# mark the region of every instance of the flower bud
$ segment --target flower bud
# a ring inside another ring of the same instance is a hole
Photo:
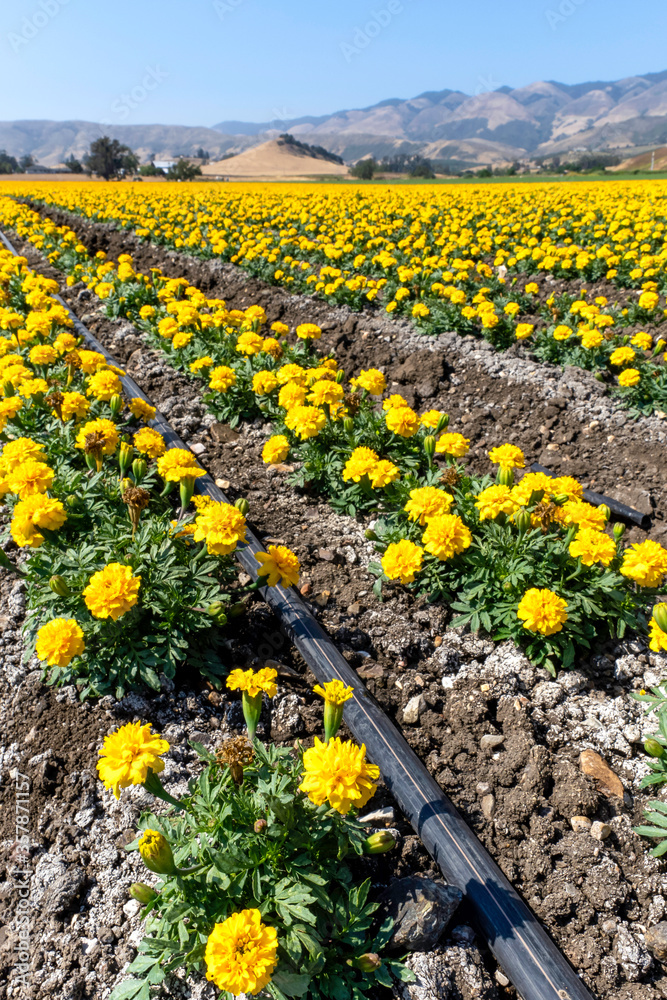
[[[397,843],[396,839],[391,832],[385,830],[378,831],[370,835],[363,843],[363,850],[365,854],[378,854],[385,853],[395,848]]]
[[[122,398],[119,394],[114,394],[111,398],[109,402],[110,409],[113,416],[117,416],[120,412],[122,408],[123,403]]]
[[[436,436],[446,429],[448,427],[450,418],[448,414],[441,414],[433,434],[437,435]]]
[[[519,532],[523,535],[531,526],[531,515],[526,509],[522,508],[515,515],[514,520]]]
[[[373,972],[380,968],[382,961],[377,953],[367,953],[355,959],[348,960],[348,964],[352,967],[367,973]]]
[[[194,491],[196,479],[192,476],[187,476],[180,480],[180,492],[181,508],[183,512],[190,505]]]
[[[611,509],[605,504],[603,504],[598,507],[598,509],[604,516],[607,523],[611,515]]]
[[[83,502],[81,498],[75,494],[71,494],[66,497],[66,503],[69,508],[74,509],[78,508],[83,506]]]
[[[4,397],[11,397],[17,394],[12,383],[8,381],[8,382],[4,383],[3,388],[3,393]]]
[[[235,618],[240,616],[244,614],[246,610],[246,604],[242,601],[238,601],[232,605],[228,608],[226,614],[227,618]]]
[[[552,502],[558,506],[563,506],[570,499],[568,494],[563,493],[555,495],[552,499]]]
[[[365,538],[370,541],[377,541],[379,537],[374,530],[369,528],[365,532]]]
[[[144,883],[139,882],[131,884],[129,891],[130,896],[139,902],[143,905],[147,905],[155,899],[157,898],[158,894],[153,888]]]
[[[227,621],[227,617],[224,606],[221,602],[213,602],[206,610],[217,625],[221,626],[225,625]]]
[[[351,433],[354,429],[354,420],[350,417],[346,417],[343,422],[343,427],[346,433]]]
[[[510,468],[506,468],[501,466],[498,471],[496,481],[497,485],[503,485],[512,488],[514,484],[514,471]]]
[[[149,870],[159,875],[171,875],[175,873],[176,869],[172,850],[167,840],[160,832],[149,829],[145,831],[139,841],[138,849],[144,863]]]
[[[121,472],[121,476],[124,477],[133,460],[134,452],[134,447],[126,442],[121,442],[119,450],[119,464]]]
[[[604,376],[602,372],[597,370],[594,374],[595,379],[600,382],[604,381]]]
[[[423,445],[425,454],[431,459],[435,453],[436,441],[435,436],[431,435],[427,435],[424,439]]]
[[[234,504],[235,508],[241,512],[244,517],[248,514],[250,507],[248,500],[245,498],[238,498]]]
[[[626,530],[626,526],[620,522],[616,522],[613,526],[612,530],[614,537],[618,542],[622,538]]]
[[[135,483],[139,484],[145,476],[147,471],[147,464],[144,459],[136,458],[132,463],[132,473]]]
[[[660,338],[656,343],[655,347],[653,351],[653,356],[656,356],[661,353],[664,349],[667,342],[664,339]]]
[[[260,817],[255,823],[253,828],[255,833],[259,834],[264,832],[268,825],[266,819]]]
[[[662,631],[667,633],[667,603],[660,603],[655,605],[653,609],[652,616],[658,626]]]
[[[335,379],[336,383],[341,384],[344,378],[344,372],[341,368],[336,372]]]
[[[644,749],[647,754],[655,758],[662,758],[665,754],[665,749],[655,738],[648,738],[644,744]]]
[[[69,596],[71,592],[67,583],[63,577],[59,575],[52,575],[49,581],[49,586],[53,593],[59,596],[64,597]]]

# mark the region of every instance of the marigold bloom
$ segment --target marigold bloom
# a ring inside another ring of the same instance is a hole
[[[367,370],[362,370],[357,377],[350,379],[350,385],[355,389],[360,388],[372,395],[382,395],[386,389],[386,379],[383,373],[376,369],[371,368]]]
[[[650,639],[649,646],[650,650],[654,652],[667,652],[667,632],[663,631],[654,617],[656,610],[667,611],[667,604],[662,603],[657,605],[653,609],[653,615],[650,620],[649,625],[649,635]]]
[[[20,437],[6,443],[2,451],[0,458],[3,466],[6,471],[11,471],[19,465],[26,461],[31,460],[39,462],[47,462],[47,456],[43,450],[44,446],[40,443],[26,437]]]
[[[139,453],[147,455],[150,458],[158,458],[164,455],[166,451],[166,444],[162,434],[151,428],[145,427],[136,432],[133,437],[134,446]]]
[[[347,482],[352,481],[358,484],[362,478],[367,475],[369,476],[379,461],[379,457],[376,452],[369,448],[361,446],[354,449],[346,463],[342,475],[343,480]]]
[[[631,344],[643,350],[650,350],[653,345],[653,340],[650,334],[643,331],[639,331],[631,338]]]
[[[539,633],[546,636],[554,634],[562,630],[563,625],[568,619],[566,602],[551,590],[545,589],[531,588],[525,593],[520,602],[517,611],[517,617],[523,621],[523,627],[527,630]]]
[[[533,332],[534,328],[534,324],[524,323],[520,323],[516,325],[515,333],[516,339],[519,340],[527,339]]]
[[[314,746],[305,751],[303,758],[304,773],[300,788],[316,806],[325,802],[342,815],[347,815],[352,807],[363,808],[376,791],[380,773],[378,767],[367,762],[365,744],[358,747],[352,743],[336,737],[324,743],[315,737]]]
[[[405,438],[413,437],[419,429],[419,418],[413,409],[407,406],[401,407],[392,407],[386,413],[385,421],[388,429],[393,433]]]
[[[104,438],[103,451],[104,455],[110,455],[114,453],[118,444],[119,436],[115,425],[112,421],[105,418],[101,418],[87,422],[80,427],[76,440],[76,447],[80,449],[85,449],[86,443],[86,436],[94,434],[99,434]]]
[[[296,331],[296,335],[301,339],[307,340],[312,339],[318,339],[321,337],[322,333],[321,329],[316,324],[308,323],[297,326]]]
[[[370,472],[369,476],[371,485],[375,489],[384,487],[400,478],[400,470],[395,464],[388,460],[379,460]]]
[[[480,521],[487,519],[494,519],[503,513],[508,515],[514,513],[519,504],[510,488],[504,485],[492,485],[478,494],[475,505],[479,512]]]
[[[564,325],[557,325],[553,332],[553,338],[558,341],[563,341],[569,339],[572,335],[573,332],[570,326]]]
[[[154,873],[162,875],[173,875],[177,872],[171,847],[164,835],[158,831],[146,829],[138,840],[138,850],[146,867]]]
[[[238,544],[246,541],[246,527],[245,518],[241,511],[232,505],[222,502],[211,501],[202,508],[195,521],[194,541],[206,541],[208,554],[221,555],[226,555],[234,552]]]
[[[420,417],[420,425],[431,430],[435,430],[444,414],[443,412],[435,409],[431,409],[425,413]]]
[[[278,400],[278,405],[289,411],[295,407],[304,405],[306,394],[306,389],[299,384],[290,382],[282,386],[279,393]]]
[[[329,379],[324,379],[315,382],[312,386],[308,397],[308,402],[316,406],[321,406],[325,404],[335,405],[341,402],[344,397],[344,390],[341,385]]]
[[[53,347],[49,345],[37,345],[30,350],[29,354],[29,358],[32,364],[39,365],[48,365],[52,364],[57,360],[58,356],[57,350]]]
[[[528,505],[533,494],[542,491],[546,497],[553,495],[553,484],[555,480],[543,473],[529,473],[523,475],[519,483],[512,488],[512,495],[518,505]]]
[[[382,406],[383,410],[387,411],[394,408],[403,408],[409,405],[405,399],[399,394],[393,394],[383,401]]]
[[[86,605],[94,617],[102,619],[110,618],[115,621],[137,604],[141,580],[141,576],[133,576],[132,568],[118,563],[110,563],[91,577],[82,595]]]
[[[253,391],[259,395],[267,395],[277,388],[279,384],[277,377],[272,371],[264,370],[256,373],[253,377],[252,383]]]
[[[612,365],[619,367],[632,362],[636,356],[635,351],[629,346],[625,345],[615,349],[610,356],[609,360]]]
[[[588,328],[581,332],[581,343],[584,348],[588,350],[592,350],[602,345],[604,341],[604,337],[600,331],[595,329]]]
[[[454,498],[448,493],[436,487],[428,486],[411,490],[408,501],[403,508],[411,520],[416,521],[423,527],[431,517],[449,513]]]
[[[437,441],[435,450],[437,454],[446,454],[455,457],[462,457],[466,455],[469,450],[470,441],[459,433],[453,432],[448,432],[441,435]]]
[[[583,495],[583,487],[574,477],[568,476],[561,476],[550,479],[550,490],[554,496],[559,496],[566,495],[572,500],[582,499]],[[528,475],[544,475],[538,473]]]
[[[42,626],[38,631],[35,650],[38,658],[47,662],[48,666],[63,668],[67,667],[75,656],[80,655],[84,652],[85,646],[83,638],[83,631],[74,619],[56,618]]]
[[[644,291],[639,298],[639,307],[648,311],[653,311],[657,306],[659,302],[659,296],[656,292],[650,291]]]
[[[63,504],[59,500],[49,497],[44,494],[33,494],[23,499],[15,506],[10,527],[12,538],[19,547],[29,547],[36,548],[42,545],[45,539],[40,529],[57,530],[64,524],[67,518]]]
[[[442,514],[429,519],[422,537],[422,543],[426,551],[442,561],[446,561],[461,553],[472,544],[472,534],[461,518],[453,514]]]
[[[63,392],[63,399],[61,405],[62,420],[66,422],[73,418],[77,420],[83,419],[86,415],[90,406],[89,401],[81,393],[74,391]]]
[[[490,461],[495,464],[499,464],[502,469],[525,468],[525,457],[521,449],[516,446],[509,444],[503,444],[492,449],[488,454]]]
[[[159,757],[170,749],[169,743],[151,731],[151,725],[133,722],[125,725],[105,738],[102,748],[99,753],[100,759],[97,764],[98,775],[107,789],[112,790],[116,798],[120,799],[120,789],[145,783],[150,771],[157,774],[163,771],[165,764]]]
[[[306,382],[307,378],[307,371],[300,365],[293,363],[289,363],[278,369],[277,376],[281,385],[293,382],[303,386]]]
[[[86,374],[92,374],[102,367],[107,366],[107,361],[103,354],[95,351],[81,349],[77,351],[82,371]]]
[[[128,406],[129,410],[135,418],[147,422],[154,419],[156,415],[156,408],[139,397],[134,397],[129,401]]]
[[[296,434],[303,441],[317,436],[326,424],[326,415],[321,409],[311,406],[301,405],[294,407],[287,412],[285,419],[286,426]]]
[[[621,574],[633,580],[641,587],[657,587],[661,585],[667,572],[667,551],[658,543],[648,538],[645,542],[630,545],[625,551],[623,557],[623,562],[620,569]]]
[[[0,399],[0,431],[4,431],[7,421],[16,416],[23,406],[23,402],[21,398],[17,396],[13,396],[4,399]]]
[[[255,553],[255,559],[261,564],[258,573],[259,577],[267,576],[266,582],[270,588],[279,584],[285,587],[298,584],[299,580],[300,563],[296,554],[286,547],[281,545],[269,545],[266,553],[262,552]]]
[[[569,546],[569,554],[574,558],[580,558],[584,565],[591,566],[596,562],[600,562],[606,568],[616,556],[616,545],[613,539],[603,532],[582,526]]]
[[[606,524],[606,517],[605,512],[583,501],[577,500],[572,500],[566,502],[559,510],[556,518],[566,525],[576,524],[581,528],[589,528],[595,530],[602,531]]]
[[[231,690],[239,690],[246,693],[252,698],[264,692],[269,698],[274,698],[277,692],[277,671],[273,668],[263,667],[259,671],[235,669],[230,672],[226,681],[227,688]]]
[[[263,343],[263,338],[258,334],[248,331],[241,334],[238,338],[236,346],[236,351],[247,356],[251,356],[261,352]]]
[[[323,686],[318,684],[314,686],[313,691],[325,699],[325,702],[335,706],[341,706],[348,700],[353,697],[354,690],[351,686],[345,685],[341,680],[332,680],[334,681],[325,682]]]
[[[265,444],[262,453],[262,458],[265,463],[274,465],[282,463],[288,456],[290,447],[288,439],[283,435],[273,435]]]
[[[213,366],[215,361],[209,356],[202,356],[190,364],[190,371],[196,374],[204,368]]]
[[[171,481],[178,482],[190,477],[197,478],[205,475],[204,471],[196,466],[195,459],[191,452],[187,449],[171,448],[156,461],[159,475],[167,482]]]
[[[626,388],[633,387],[639,383],[641,378],[641,374],[639,370],[634,368],[628,368],[621,372],[618,377],[619,385]]]
[[[283,352],[282,347],[277,339],[270,337],[264,339],[262,343],[262,352],[270,355],[274,360],[278,360],[281,356]]]
[[[215,925],[207,941],[204,957],[207,969],[206,978],[222,990],[237,996],[242,994],[255,995],[267,986],[277,963],[278,942],[276,929],[262,923],[260,911],[256,909],[247,909],[233,914],[222,923]]]
[[[398,542],[389,544],[381,560],[383,573],[390,580],[399,580],[403,585],[413,582],[417,573],[421,570],[424,552],[421,547],[407,539],[402,539]]]
[[[122,385],[117,375],[112,371],[103,369],[90,376],[87,383],[86,395],[92,396],[98,400],[108,402],[113,395],[122,393]]]
[[[214,367],[210,373],[209,382],[209,387],[214,390],[223,392],[227,392],[230,387],[236,383],[236,374],[233,369],[225,365]]]
[[[23,499],[32,495],[44,493],[49,489],[55,476],[54,471],[44,463],[30,459],[12,468],[7,477],[9,491]]]

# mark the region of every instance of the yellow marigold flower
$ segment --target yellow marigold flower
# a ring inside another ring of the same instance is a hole
[[[33,494],[19,501],[14,508],[10,528],[13,539],[20,548],[28,546],[34,548],[41,546],[45,540],[39,529],[55,531],[62,527],[67,518],[63,504],[59,500],[49,497],[44,494]]]
[[[210,356],[202,356],[190,364],[190,371],[196,374],[204,368],[213,366],[214,362]]]
[[[12,468],[7,477],[10,492],[23,499],[32,495],[44,493],[50,488],[55,475],[54,471],[44,463],[30,459]]]
[[[194,456],[186,449],[173,448],[166,451],[157,461],[158,474],[166,481],[180,482],[185,478],[191,477],[198,478],[206,474],[196,466]]]
[[[76,440],[76,447],[80,449],[85,449],[86,437],[92,434],[100,434],[104,439],[103,452],[106,456],[114,453],[118,444],[119,436],[115,425],[112,421],[105,418],[100,418],[95,420],[89,421],[80,427]]]
[[[262,453],[262,458],[265,463],[275,465],[284,462],[288,455],[290,446],[287,438],[283,435],[273,435],[265,444]]]
[[[239,690],[247,693],[252,699],[261,693],[266,693],[269,698],[274,698],[277,691],[276,681],[278,672],[273,668],[264,667],[258,671],[235,669],[230,672],[226,681],[226,686],[231,690]]]
[[[94,397],[99,400],[108,402],[113,395],[122,393],[122,385],[117,375],[113,372],[109,370],[100,370],[88,378],[86,394]]]
[[[581,343],[584,348],[590,350],[595,349],[600,346],[605,341],[601,331],[588,328],[581,332]]]
[[[307,398],[310,403],[316,406],[321,406],[325,404],[335,405],[341,402],[344,397],[344,391],[343,387],[334,381],[328,379],[324,379],[315,382],[312,386],[309,394]]]
[[[652,652],[667,652],[667,632],[663,631],[654,617],[652,617],[649,623],[649,634],[650,638],[649,647]],[[655,606],[653,610],[653,615],[659,608],[663,611],[667,611],[667,604],[662,603]]]
[[[386,389],[386,379],[383,373],[376,369],[371,368],[367,370],[362,370],[357,377],[350,380],[350,385],[355,389],[359,388],[366,391],[372,395],[382,395]]]
[[[575,524],[582,528],[586,527],[595,530],[602,531],[606,524],[606,517],[603,511],[583,501],[577,500],[569,500],[559,509],[558,520],[567,525]]]
[[[317,436],[326,424],[326,415],[322,410],[316,407],[304,405],[298,405],[288,410],[285,419],[286,426],[296,434],[303,441]]]
[[[145,305],[140,308],[139,313],[140,318],[145,319],[149,319],[153,317],[156,313],[155,307],[151,305]]]
[[[209,387],[214,390],[225,392],[236,383],[236,374],[233,369],[225,365],[214,367],[210,373],[209,383]]]
[[[277,376],[281,386],[291,382],[304,386],[307,379],[307,371],[301,366],[295,363],[291,363],[282,366],[278,369]]]
[[[618,377],[619,384],[623,387],[633,387],[639,383],[641,378],[640,371],[634,368],[628,368],[621,372]]]
[[[276,322],[272,323],[270,329],[274,333],[279,337],[286,337],[289,333],[289,326],[281,322]]]
[[[53,342],[53,347],[61,354],[73,350],[76,346],[78,342],[76,337],[70,333],[62,333],[57,336]]]
[[[416,413],[408,406],[401,407],[393,407],[386,412],[385,421],[388,429],[393,433],[405,438],[412,437],[419,430],[419,419]]]
[[[649,539],[641,543],[633,544],[625,550],[622,565],[620,569],[621,574],[635,581],[640,587],[660,587],[667,572],[667,551],[658,543]]]
[[[40,393],[43,394],[47,393],[49,389],[49,384],[43,378],[36,378],[23,381],[18,388],[18,393],[27,399]]]
[[[23,400],[19,397],[15,396],[0,400],[0,431],[4,431],[7,421],[16,416],[23,406]]]
[[[512,515],[519,505],[510,488],[504,485],[492,485],[480,493],[477,497],[475,505],[479,512],[480,521],[487,519],[494,519],[502,513]]]
[[[343,480],[347,482],[352,481],[358,484],[365,475],[369,476],[379,461],[379,457],[376,452],[369,448],[361,446],[354,449],[346,463],[342,475]]]
[[[436,453],[441,454],[446,454],[455,457],[462,457],[466,455],[469,450],[470,441],[459,433],[453,432],[448,432],[441,435],[436,442]]]
[[[567,495],[572,500],[581,499],[583,496],[583,486],[573,477],[565,476],[550,478],[550,492],[555,496]],[[528,475],[544,475],[538,473]]]
[[[115,563],[110,563],[91,577],[82,595],[86,605],[93,616],[102,619],[110,618],[116,621],[137,604],[141,580],[141,576],[133,576],[131,567]]]
[[[534,328],[534,324],[524,323],[518,323],[515,331],[515,335],[517,340],[521,340],[526,339],[532,335]]]
[[[262,923],[260,911],[256,909],[247,909],[233,914],[222,923],[215,925],[207,941],[204,957],[207,969],[206,978],[220,989],[236,996],[257,994],[267,986],[277,963],[278,942],[276,929]]]
[[[45,624],[38,630],[35,650],[38,658],[46,661],[48,666],[63,668],[67,667],[75,656],[81,655],[84,651],[85,645],[83,638],[83,631],[74,619],[56,618]]]
[[[150,725],[133,722],[127,724],[105,738],[102,748],[99,753],[100,759],[97,764],[98,775],[107,789],[112,790],[116,798],[120,799],[120,789],[144,783],[149,775],[149,771],[157,774],[163,771],[165,764],[159,757],[171,748],[168,742],[152,732]]]
[[[260,335],[250,331],[241,334],[238,338],[236,346],[236,351],[247,356],[251,356],[260,353],[262,349],[263,339]]]
[[[278,400],[279,405],[289,411],[295,407],[304,405],[306,394],[306,388],[296,383],[290,382],[282,386],[279,393]]]
[[[138,397],[134,397],[129,401],[128,406],[129,410],[135,418],[147,422],[154,419],[156,415],[156,408],[144,400]]]
[[[406,539],[402,539],[398,542],[389,544],[380,562],[385,576],[391,580],[399,579],[402,584],[407,584],[413,582],[417,573],[421,570],[424,552],[421,547]]]
[[[322,332],[319,326],[309,323],[298,325],[296,329],[296,334],[300,339],[309,340],[320,339]]]
[[[11,471],[19,465],[28,460],[42,462],[46,462],[47,457],[43,449],[43,445],[29,438],[24,437],[20,437],[10,441],[3,447],[1,458],[2,464],[6,471]]]
[[[552,635],[562,630],[563,625],[568,619],[566,601],[549,589],[531,588],[525,593],[520,602],[517,611],[517,616],[523,623],[523,627],[527,630],[539,633],[546,636]]]
[[[178,324],[176,320],[173,316],[169,316],[162,319],[158,322],[158,333],[166,339],[171,339],[178,331]]]
[[[529,473],[524,474],[520,482],[512,488],[512,495],[518,505],[524,506],[529,504],[532,494],[541,491],[548,497],[554,494],[553,484],[555,480],[543,473]]]
[[[268,354],[276,360],[278,360],[282,355],[283,351],[282,347],[277,339],[269,337],[264,339],[262,345],[262,352]]]
[[[422,537],[422,543],[426,551],[442,561],[446,561],[461,553],[472,544],[472,534],[461,518],[453,514],[442,514],[429,519]]]
[[[576,536],[569,545],[569,554],[574,558],[580,558],[584,565],[591,566],[596,562],[600,562],[605,567],[609,565],[616,555],[616,546],[612,538],[603,532],[590,528],[580,528]]]
[[[532,282],[525,285],[525,294],[539,294],[539,287],[537,283]]]
[[[59,356],[55,348],[49,345],[39,345],[32,348],[29,353],[29,358],[32,364],[39,365],[48,365],[53,364]]]
[[[424,526],[431,517],[449,513],[454,498],[448,493],[435,487],[429,486],[413,489],[409,495],[409,499],[404,508],[410,519]]]
[[[612,365],[619,367],[630,363],[635,359],[636,355],[635,351],[630,347],[625,345],[615,349],[610,356],[609,360]]]
[[[653,338],[646,332],[638,331],[631,340],[631,344],[643,350],[650,350],[653,345]]]
[[[314,685],[313,692],[324,698],[327,703],[336,706],[341,706],[348,700],[353,697],[354,690],[351,686],[345,685],[341,680],[334,680],[320,685]]]
[[[295,553],[285,546],[277,545],[269,545],[266,553],[260,552],[255,554],[255,559],[261,564],[258,573],[259,577],[267,576],[266,582],[270,587],[277,586],[279,582],[283,587],[296,586],[299,581],[300,562]]]
[[[553,332],[553,338],[558,341],[563,341],[569,339],[572,335],[573,331],[569,326],[565,325],[557,325]]]
[[[81,393],[73,391],[63,392],[63,400],[61,406],[62,420],[66,422],[73,418],[77,420],[83,419],[86,415],[90,406],[89,401]]]
[[[408,406],[407,401],[399,394],[393,394],[383,401],[382,407],[385,412],[393,408],[403,408]]]
[[[190,331],[180,331],[173,337],[172,344],[173,348],[177,350],[181,349],[189,344],[194,334]]]
[[[98,369],[107,365],[106,358],[101,353],[93,351],[81,349],[78,353],[81,364],[82,371],[86,374],[94,374]]]
[[[246,527],[245,518],[241,511],[232,505],[222,502],[213,501],[205,505],[196,518],[195,523],[194,541],[206,541],[208,554],[225,555],[232,553],[236,548],[239,542],[246,542]]]
[[[425,413],[420,417],[420,424],[424,427],[435,430],[443,415],[443,412],[435,409],[431,409]]]
[[[659,302],[659,296],[656,292],[650,291],[645,291],[640,295],[638,304],[640,308],[649,311],[653,311],[657,306]]]
[[[370,480],[372,488],[381,488],[386,486],[400,478],[400,470],[395,464],[388,460],[379,460],[370,472]]]
[[[413,305],[412,312],[413,317],[420,319],[425,319],[430,315],[430,311],[428,307],[424,302],[418,302]]]
[[[253,391],[259,395],[267,395],[277,388],[279,384],[277,377],[272,371],[264,370],[256,373],[253,377],[252,383]]]
[[[502,469],[525,468],[525,457],[522,451],[516,446],[509,444],[503,444],[492,449],[488,454],[489,458],[492,463],[499,464]]]
[[[133,436],[134,446],[139,453],[147,455],[150,458],[157,458],[163,456],[166,450],[166,445],[163,436],[158,432],[151,428],[142,428]]]
[[[342,815],[347,815],[352,807],[362,809],[375,793],[380,773],[378,767],[367,763],[365,744],[360,747],[336,737],[324,743],[315,737],[314,746],[305,751],[303,758],[304,772],[300,788],[316,806],[325,802]]]

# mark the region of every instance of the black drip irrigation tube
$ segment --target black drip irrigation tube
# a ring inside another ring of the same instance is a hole
[[[582,497],[589,503],[594,506],[606,505],[617,519],[637,526],[647,531],[651,525],[651,516],[641,512],[610,497],[585,489]],[[552,478],[557,478],[561,475],[537,463],[533,463],[530,467],[530,471],[536,473],[542,473]]]
[[[384,782],[448,881],[462,890],[489,948],[523,1000],[594,1000],[592,995],[409,745],[359,679],[293,588],[261,587],[259,593],[281,621],[282,626],[320,683],[337,679],[354,688],[354,697],[345,703],[344,716],[350,731],[366,746],[369,757],[379,766]],[[245,571],[256,581],[258,564],[253,554],[264,549],[251,530],[247,531],[248,542],[234,553]],[[118,368],[118,363],[72,312],[59,295],[54,298],[67,309],[77,333]],[[188,448],[159,411],[150,423],[173,447]],[[230,502],[208,474],[197,480],[197,490],[219,501]],[[150,400],[130,376],[120,378],[130,397],[139,397],[150,404]],[[10,251],[17,252],[1,231],[0,238]]]

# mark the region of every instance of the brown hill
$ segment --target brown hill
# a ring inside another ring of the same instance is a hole
[[[203,175],[210,177],[227,177],[235,179],[293,179],[316,176],[348,176],[348,167],[310,153],[298,146],[275,140],[271,140],[233,157],[208,164],[202,168]]]

